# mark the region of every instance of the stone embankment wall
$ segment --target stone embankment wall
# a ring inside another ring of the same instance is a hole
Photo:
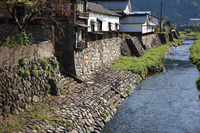
[[[162,45],[159,37],[157,34],[152,34],[150,35],[142,36],[142,42],[145,48],[145,49],[149,49],[158,47]]]
[[[17,114],[28,108],[28,106],[37,102],[44,96],[50,93],[56,94],[57,90],[56,86],[56,80],[58,80],[60,76],[60,72],[59,70],[58,63],[53,55],[53,47],[51,43],[47,42],[45,43],[35,44],[31,46],[21,46],[14,48],[1,48],[0,53],[1,60],[0,69],[0,118],[6,117],[10,114]]]
[[[126,38],[126,42],[131,52],[131,56],[137,56],[138,57],[144,54],[145,52],[146,54],[146,52],[142,46],[142,45],[138,39],[137,37],[129,37],[131,38]]]
[[[108,66],[112,64],[121,54],[120,44],[122,40],[119,38],[113,38],[111,39],[107,39],[89,42],[88,43],[88,48],[84,49],[81,51],[75,51],[75,62],[76,72],[77,76],[78,76],[84,79],[86,77],[90,77],[88,76],[94,73],[100,69]]]
[[[13,66],[18,64],[20,58],[25,58],[29,61],[36,59],[36,60],[45,58],[54,57],[54,48],[51,42],[45,41],[47,42],[42,42],[38,44],[34,44],[30,46],[26,46],[14,47],[11,48],[7,47],[0,47],[0,67],[9,66]]]

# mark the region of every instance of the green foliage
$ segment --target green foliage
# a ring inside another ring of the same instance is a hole
[[[59,64],[59,62],[55,60],[52,61],[52,62],[54,66],[58,66]]]
[[[191,53],[190,58],[193,64],[195,64],[199,70],[200,72],[200,32],[196,32],[196,34],[195,39],[196,39],[193,46],[191,48],[190,46],[190,51]],[[197,88],[200,90],[200,79],[199,77],[196,81]]]
[[[26,77],[30,75],[29,68],[25,66],[25,67],[19,70],[19,74],[22,76],[25,76]]]
[[[31,45],[33,42],[33,38],[31,33],[27,35],[25,32],[20,32],[22,33],[18,33],[14,36],[10,37],[7,38],[3,44],[3,46],[8,47],[18,46],[23,45]]]
[[[28,84],[27,83],[24,79],[23,84],[24,85]]]
[[[200,32],[200,26],[193,26],[192,28],[193,32]]]
[[[131,91],[131,88],[129,87],[125,90],[128,95]]]
[[[64,87],[60,87],[60,91],[63,92],[64,91]]]
[[[51,77],[55,77],[56,76],[56,72],[54,70],[52,66],[49,66],[48,76]]]
[[[185,33],[191,33],[192,31],[192,29],[185,29]]]
[[[59,69],[62,74],[66,72],[65,68],[63,64],[59,63]]]
[[[127,70],[139,75],[140,76],[144,78],[147,73],[148,72],[152,71],[156,68],[155,67],[162,65],[162,63],[165,59],[165,55],[169,47],[168,45],[164,45],[158,48],[146,50],[148,51],[142,56],[138,58],[139,57],[128,57],[124,56],[120,57],[120,59],[116,61],[114,65],[111,66],[111,68],[118,69]]]
[[[173,27],[173,23],[169,20],[168,21],[167,19],[165,24],[169,27]]]
[[[35,66],[34,64],[31,72],[31,75],[37,77],[38,76],[38,72],[36,64]]]
[[[83,123],[83,120],[80,118],[78,119],[79,123]]]
[[[25,69],[24,74],[24,76],[28,77],[30,74],[29,70]]]
[[[45,87],[46,89],[50,89],[52,87],[48,84],[46,84]]]
[[[38,75],[38,70],[33,69],[31,72],[31,75],[37,77]]]
[[[200,79],[199,77],[196,81],[197,88],[200,90]]]
[[[42,66],[44,70],[48,70],[48,64],[49,64],[47,60],[45,59],[43,60],[42,61]]]
[[[28,62],[26,58],[21,58],[19,61],[19,65],[21,66],[25,66]]]
[[[25,70],[24,69],[20,69],[19,73],[22,77],[24,74]]]

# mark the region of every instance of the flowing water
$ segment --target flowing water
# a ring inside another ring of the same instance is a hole
[[[102,131],[104,133],[154,133],[200,133],[200,102],[198,97],[199,93],[195,83],[196,80],[200,75],[196,67],[190,62],[189,57],[190,53],[189,49],[193,44],[194,42],[190,36],[187,41],[186,39],[183,44],[175,49],[171,50],[169,54],[166,56],[166,60],[164,64],[166,68],[165,72],[149,77],[141,83],[137,85],[135,89],[129,98],[123,102],[114,116],[111,120],[105,127]]]

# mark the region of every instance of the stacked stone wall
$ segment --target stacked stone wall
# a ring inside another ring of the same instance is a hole
[[[94,73],[100,69],[108,66],[112,64],[121,54],[120,44],[122,40],[119,38],[114,38],[110,39],[107,39],[89,42],[88,43],[88,48],[84,49],[80,51],[75,51],[75,60],[76,72],[77,76],[81,77],[84,79],[85,77],[89,77],[90,75]]]
[[[45,58],[54,57],[54,48],[51,42],[45,41],[47,42],[42,42],[38,44],[34,44],[30,46],[23,46],[25,45],[10,48],[8,47],[0,47],[0,67],[9,66],[13,66],[18,64],[19,59],[23,57],[30,61],[34,59],[41,59]]]
[[[150,35],[142,36],[142,42],[145,48],[145,49],[149,49],[154,48],[161,46],[161,42],[159,36],[156,34],[152,34]]]
[[[56,94],[57,88],[52,88],[52,87],[60,77],[60,73],[58,63],[56,59],[53,55],[52,43],[47,43],[35,44],[31,46],[21,46],[14,48],[1,48],[0,52],[1,56],[0,73],[0,119],[8,116],[11,114],[17,114],[27,108],[31,105],[38,102],[44,96],[48,94],[52,93]],[[9,55],[9,59],[8,56],[6,56]]]

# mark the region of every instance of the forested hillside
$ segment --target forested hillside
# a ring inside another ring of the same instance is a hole
[[[163,14],[164,18],[172,20],[173,22],[177,22],[179,24],[185,24],[188,22],[189,18],[199,17],[200,19],[200,0],[162,0],[163,2]],[[131,0],[133,9],[135,11],[140,11],[138,10],[145,11],[152,11],[152,14],[158,16],[159,18],[160,14],[160,10],[161,0]]]

